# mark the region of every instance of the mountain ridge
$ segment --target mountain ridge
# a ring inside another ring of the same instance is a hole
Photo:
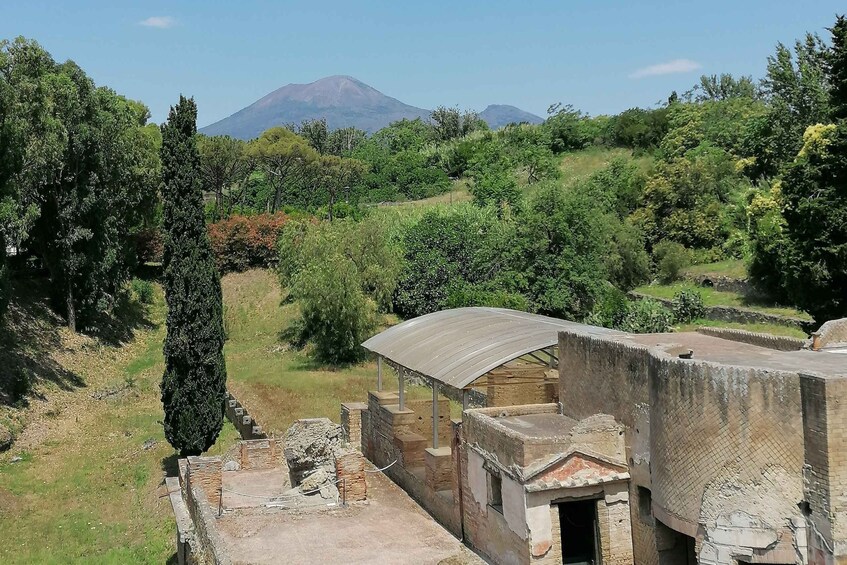
[[[386,95],[354,77],[347,75],[333,75],[308,83],[291,83],[274,90],[226,118],[200,128],[199,132],[208,135],[226,135],[245,140],[255,138],[268,128],[313,119],[326,119],[330,130],[353,126],[372,133],[395,121],[403,119],[428,118],[432,111],[406,104],[395,98]],[[491,105],[479,114],[493,129],[514,121],[542,122],[541,118],[512,106],[502,105]]]

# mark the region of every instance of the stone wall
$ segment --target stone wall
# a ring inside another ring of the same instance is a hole
[[[693,538],[704,532],[700,558],[701,563],[729,563],[730,555],[743,555],[733,546],[742,546],[750,556],[791,550],[794,534],[788,523],[791,517],[799,515],[797,504],[802,497],[803,439],[799,379],[795,374],[718,365],[655,355],[651,357],[651,430],[652,504],[663,512],[664,523]]]
[[[226,552],[224,542],[217,530],[215,515],[212,510],[211,502],[206,493],[209,486],[214,486],[214,469],[216,465],[214,461],[206,463],[203,459],[217,459],[218,465],[221,458],[190,457],[188,461],[180,459],[180,485],[182,489],[182,494],[189,512],[194,529],[191,550],[191,555],[186,556],[189,563],[198,563],[218,565],[230,565],[231,561]],[[217,474],[218,489],[220,486],[220,468]],[[206,485],[196,483],[198,480]]]
[[[491,407],[551,403],[558,402],[558,385],[552,380],[547,380],[547,372],[552,370],[546,367],[538,366],[528,366],[524,367],[500,367],[489,372],[486,377],[487,389],[487,406]]]
[[[722,328],[700,327],[697,332],[703,334],[727,340],[750,344],[765,348],[783,351],[794,351],[802,349],[806,345],[806,340],[785,336],[777,336],[765,333],[753,332],[738,329]]]
[[[847,377],[824,378],[811,375],[801,375],[801,386],[804,424],[805,454],[804,494],[809,506],[807,519],[810,527],[811,564],[822,565],[847,563],[847,500],[844,495],[847,490],[847,453],[844,449],[847,433]]]
[[[415,417],[410,426],[411,431],[425,438],[427,443],[425,447],[432,447],[432,400],[428,399],[420,399],[418,400],[406,400],[405,403],[407,409],[411,410],[415,413]],[[446,398],[439,398],[438,403],[438,437],[440,446],[449,445],[451,437],[450,412],[450,401]]]
[[[635,563],[660,563],[656,545],[656,519],[697,540],[701,563],[731,563],[730,554],[755,562],[794,562],[799,550],[802,554],[805,531],[792,523],[802,518],[797,503],[803,499],[804,438],[798,374],[732,367],[692,360],[683,360],[615,336],[601,337],[564,332],[560,334],[560,392],[564,415],[579,419],[596,412],[611,414],[625,426],[626,453],[632,477],[629,496]]]
[[[239,464],[241,470],[260,469],[279,468],[284,469],[286,465],[283,440],[280,438],[267,438],[269,439],[242,440],[239,449]]]
[[[341,404],[341,415],[340,419],[343,432],[343,440],[355,448],[360,450],[362,441],[362,411],[366,412],[368,407],[366,403],[360,402],[346,402]]]
[[[835,345],[843,344],[847,344],[847,317],[841,319],[831,320],[823,324],[815,334],[817,334],[817,347],[824,348]]]
[[[801,328],[810,322],[804,319],[763,312],[742,308],[723,306],[706,306],[704,310],[704,318],[712,320],[748,324],[758,323],[769,324],[775,324]],[[637,300],[650,299],[661,303],[667,307],[672,309],[674,305],[673,300],[659,298],[635,292],[629,292],[630,297]]]
[[[262,439],[267,437],[261,427],[252,417],[244,406],[228,391],[225,403],[225,416],[231,421],[238,431],[243,440]]]
[[[540,438],[529,439],[521,434],[494,424],[494,417],[500,417],[547,413],[552,414],[558,413],[558,404],[539,404],[535,405],[498,407],[491,407],[465,411],[463,416],[464,440],[472,445],[481,445],[505,467],[513,466],[524,467],[529,463],[553,452],[558,448],[560,442],[554,439]]]

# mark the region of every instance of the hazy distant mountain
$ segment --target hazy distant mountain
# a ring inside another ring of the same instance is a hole
[[[272,92],[249,106],[222,120],[200,129],[201,133],[208,135],[227,135],[243,139],[253,139],[270,127],[293,123],[299,124],[302,120],[326,118],[329,129],[353,126],[368,132],[374,132],[399,119],[428,118],[430,111],[405,104],[384,94],[352,77],[346,76],[331,76],[306,84],[290,84]]]
[[[543,122],[543,118],[510,105],[490,105],[478,115],[487,123],[491,129],[497,129],[511,123],[517,123],[526,122],[532,124],[539,124]]]
[[[232,115],[199,130],[206,135],[227,135],[245,140],[257,137],[268,128],[293,123],[298,124],[304,120],[326,118],[329,130],[352,126],[372,133],[400,119],[428,118],[431,111],[405,104],[396,99],[387,96],[366,84],[350,76],[330,76],[308,84],[289,84],[278,89]],[[494,129],[513,122],[541,123],[542,119],[512,106],[502,105],[491,105],[479,115]]]

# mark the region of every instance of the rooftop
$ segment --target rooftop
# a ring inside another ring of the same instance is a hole
[[[464,388],[489,371],[524,355],[554,346],[558,343],[558,332],[564,330],[600,335],[610,333],[611,330],[514,310],[483,307],[469,307],[439,311],[400,323],[365,341],[363,347],[395,363],[422,375],[456,388]]]
[[[567,438],[569,433],[577,423],[577,421],[562,415],[554,413],[541,413],[500,417],[495,417],[493,422],[515,432],[528,439],[548,439]]]
[[[793,351],[781,351],[692,332],[653,334],[629,334],[618,332],[609,338],[623,342],[629,342],[653,348],[673,356],[679,348],[693,350],[693,360],[703,360],[731,366],[759,368],[796,373],[812,374],[826,377],[847,376],[847,359],[838,350],[820,351],[801,350]]]

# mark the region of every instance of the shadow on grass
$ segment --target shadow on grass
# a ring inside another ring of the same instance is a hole
[[[65,323],[49,306],[46,279],[13,280],[13,298],[0,326],[0,404],[25,404],[32,387],[40,382],[51,382],[65,390],[86,386],[80,376],[62,367],[51,355],[63,346],[59,330]]]
[[[173,453],[165,457],[161,461],[161,467],[166,476],[170,477],[174,477],[179,475],[179,465],[178,467],[179,453]]]
[[[176,552],[170,556],[166,561],[166,565],[176,565],[179,563],[177,554]]]

